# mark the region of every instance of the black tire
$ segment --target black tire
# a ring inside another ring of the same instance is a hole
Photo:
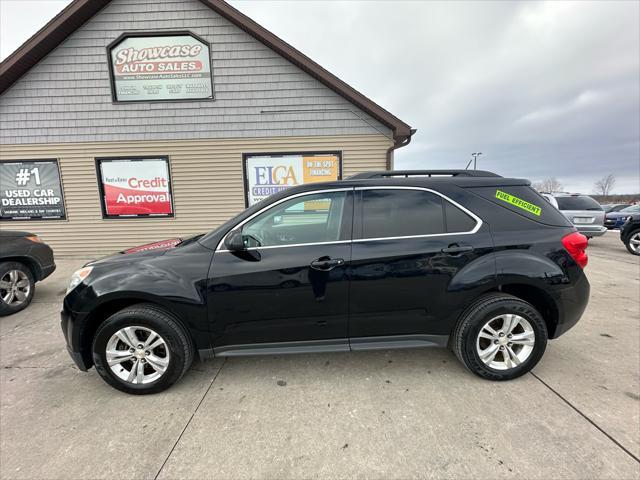
[[[516,378],[528,372],[538,363],[545,351],[548,335],[546,324],[542,316],[531,304],[511,295],[500,293],[483,295],[469,307],[462,315],[453,331],[450,346],[455,354],[468,370],[481,377],[491,380],[502,381]],[[519,365],[505,370],[491,368],[481,360],[476,347],[476,343],[481,329],[491,319],[506,313],[516,314],[528,321],[534,332],[535,341],[530,356]]]
[[[25,300],[18,303],[14,302],[9,304],[4,301],[3,297],[7,295],[8,290],[0,289],[0,316],[5,316],[16,313],[26,308],[31,302],[33,298],[35,290],[35,282],[33,274],[29,267],[19,262],[0,262],[0,281],[10,272],[16,270],[24,274],[29,283],[28,295]]]
[[[194,346],[189,335],[176,317],[162,308],[152,304],[137,304],[126,308],[114,314],[101,324],[94,337],[92,348],[94,366],[102,378],[110,385],[117,389],[127,393],[139,395],[157,393],[168,388],[180,379],[192,364],[194,357]],[[108,365],[106,357],[106,348],[110,338],[118,331],[126,326],[138,326],[148,328],[159,334],[166,343],[169,351],[169,364],[161,377],[147,384],[134,384],[120,378],[114,373]]]
[[[625,246],[629,252],[630,253],[634,255],[640,255],[640,250],[635,252],[631,246],[631,239],[636,235],[640,233],[640,229],[638,229],[631,232],[626,236],[626,240],[624,242]]]

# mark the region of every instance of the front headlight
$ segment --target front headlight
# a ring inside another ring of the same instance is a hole
[[[66,292],[67,294],[70,292],[87,278],[93,269],[91,266],[87,266],[80,269],[73,273],[71,277],[69,285]]]

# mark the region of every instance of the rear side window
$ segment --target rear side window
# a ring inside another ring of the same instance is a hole
[[[446,225],[446,229],[447,233],[466,232],[473,230],[476,225],[476,221],[466,213],[454,205],[447,201],[444,201],[444,205]]]
[[[493,203],[522,216],[534,221],[544,224],[554,226],[566,226],[570,225],[567,219],[550,203],[533,189],[529,186],[525,185],[500,185],[502,186],[480,187],[475,187],[469,188],[470,191]]]
[[[382,189],[362,190],[362,238],[383,238],[445,233],[442,199],[437,195],[422,190]]]
[[[582,195],[577,196],[562,196],[554,197],[558,204],[558,208],[561,210],[584,210],[601,211],[602,208],[595,200],[588,196]]]

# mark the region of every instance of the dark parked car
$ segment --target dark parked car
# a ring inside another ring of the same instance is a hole
[[[33,297],[35,289],[35,283],[42,280],[51,274],[56,268],[52,249],[41,240],[38,236],[28,232],[5,230],[0,230],[0,316],[5,316],[20,311],[29,305]]]
[[[344,181],[300,186],[273,195],[209,233],[182,241],[145,246],[88,264],[73,275],[63,306],[62,325],[70,354],[82,371],[94,366],[105,381],[123,391],[140,394],[161,391],[177,381],[189,367],[194,358],[439,346],[449,346],[468,369],[489,380],[508,380],[528,372],[542,357],[548,339],[559,337],[579,320],[588,302],[590,288],[585,273],[587,239],[576,230],[563,215],[530,187],[530,182],[478,171],[404,171],[361,174]]]
[[[612,229],[617,228],[621,228],[624,223],[629,216],[640,213],[640,205],[632,205],[618,211],[606,213],[604,223],[607,228]]]
[[[620,233],[620,237],[629,252],[635,255],[640,255],[640,214],[634,214],[629,216],[621,228]]]
[[[621,204],[603,204],[602,207],[605,212],[605,213],[616,212],[617,212],[632,205],[625,203]]]

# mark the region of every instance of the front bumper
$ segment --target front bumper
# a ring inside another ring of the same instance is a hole
[[[79,333],[75,327],[78,323],[82,314],[75,313],[63,306],[63,309],[60,314],[61,316],[61,328],[65,338],[67,350],[72,359],[79,369],[86,372],[92,365],[90,360],[87,356],[87,352],[81,352],[79,348]]]
[[[604,235],[608,231],[607,227],[603,226],[594,226],[578,225],[574,225],[579,233],[589,237],[595,237]]]

